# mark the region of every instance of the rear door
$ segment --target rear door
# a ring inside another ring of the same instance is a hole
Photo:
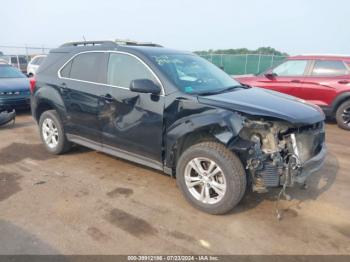
[[[311,103],[324,107],[330,106],[337,94],[337,89],[342,88],[350,83],[350,79],[349,70],[343,61],[339,60],[315,60],[313,63],[309,73],[305,78],[302,93],[304,99]]]
[[[262,78],[259,82],[260,82],[258,86],[265,87],[265,88],[273,90],[294,96],[301,97],[300,89],[303,87],[304,76],[307,71],[309,65],[309,61],[305,60],[287,60],[269,72],[276,76],[270,78],[266,77]]]
[[[87,52],[79,54],[69,61],[60,71],[60,88],[67,112],[67,117],[68,121],[67,126],[67,133],[75,135],[100,143],[101,139],[99,120],[99,109],[101,98],[104,94],[108,93],[109,88],[106,85],[107,54],[103,52]]]
[[[133,154],[140,158],[146,159],[145,161],[159,165],[162,161],[163,123],[164,94],[157,95],[146,93],[133,92],[129,90],[130,84],[132,80],[141,79],[149,79],[161,86],[160,81],[147,65],[142,60],[135,56],[130,54],[117,52],[111,52],[109,58],[108,66],[107,83],[111,86],[105,96],[105,102],[101,110],[102,122],[103,146],[107,148],[122,150],[128,154]]]

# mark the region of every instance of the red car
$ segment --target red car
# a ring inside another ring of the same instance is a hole
[[[236,78],[240,83],[273,90],[295,96],[308,102],[320,106],[324,111],[326,116],[335,117],[338,124],[342,129],[350,130],[350,56],[322,55],[301,55],[299,56],[289,57],[283,62],[277,66],[261,74],[254,76],[242,76]]]

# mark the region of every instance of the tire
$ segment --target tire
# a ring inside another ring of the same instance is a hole
[[[239,158],[232,152],[223,145],[215,142],[202,142],[187,149],[180,157],[177,164],[176,173],[176,181],[184,196],[189,203],[196,208],[207,213],[214,214],[223,214],[233,209],[241,200],[246,190],[246,176],[244,168]],[[205,171],[201,177],[196,170],[201,168]],[[213,162],[217,165],[210,172],[210,167]],[[198,185],[191,187],[190,182]],[[218,171],[215,176],[211,176],[215,171]],[[209,188],[207,192],[204,183]],[[210,198],[205,198],[208,194]],[[200,163],[200,167],[198,168],[198,163]],[[221,189],[225,187],[225,191]],[[221,196],[219,195],[218,191],[220,192]],[[195,165],[197,168],[193,168]]]
[[[43,143],[46,149],[49,153],[57,155],[62,154],[70,150],[72,144],[68,141],[64,132],[63,126],[57,113],[55,110],[48,110],[41,114],[39,122],[40,134]],[[52,131],[49,127],[51,123],[52,127]],[[49,138],[51,133],[51,139]]]
[[[348,101],[343,102],[338,108],[336,112],[336,120],[339,127],[346,130],[350,130],[350,100],[346,100]]]

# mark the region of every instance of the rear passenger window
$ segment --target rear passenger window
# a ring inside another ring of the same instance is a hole
[[[70,73],[69,77],[73,79],[86,81],[98,83],[103,83],[105,78],[103,72],[102,72],[105,67],[105,53],[85,53],[77,56],[73,59],[71,66]],[[63,73],[68,73],[68,67],[66,70],[65,67],[61,72],[61,77]]]
[[[129,88],[132,80],[141,79],[147,79],[151,80],[157,84],[157,80],[146,66],[133,56],[122,54],[111,53],[109,59],[108,68],[107,83],[115,86]]]
[[[342,61],[328,61],[316,60],[314,66],[312,73],[313,76],[338,76],[345,75],[348,73],[346,67]]]

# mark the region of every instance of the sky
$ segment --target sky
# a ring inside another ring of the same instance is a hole
[[[1,14],[0,45],[20,45],[54,47],[68,41],[80,41],[84,37],[88,40],[130,39],[142,41],[149,41],[173,48],[192,51],[213,49],[242,48],[256,49],[261,46],[270,46],[290,54],[315,53],[327,53],[350,54],[350,0],[241,0],[125,0],[12,0],[8,1],[2,0],[0,6]]]

